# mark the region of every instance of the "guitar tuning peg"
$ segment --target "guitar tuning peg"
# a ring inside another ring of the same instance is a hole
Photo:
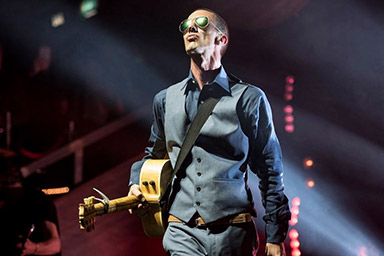
[[[103,193],[99,190],[95,188],[92,188],[104,199],[95,198],[95,200],[97,200],[101,202],[102,204],[103,202],[104,208],[104,212],[106,213],[108,212],[110,199]]]

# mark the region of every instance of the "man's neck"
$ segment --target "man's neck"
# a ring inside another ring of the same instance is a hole
[[[201,90],[202,89],[204,85],[211,83],[215,78],[219,72],[220,71],[221,63],[220,59],[218,58],[210,57],[212,58],[205,58],[202,56],[191,56],[191,71],[199,86]]]

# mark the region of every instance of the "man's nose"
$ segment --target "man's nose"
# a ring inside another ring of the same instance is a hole
[[[188,31],[189,32],[198,32],[198,29],[196,23],[193,21],[191,25],[189,26]]]

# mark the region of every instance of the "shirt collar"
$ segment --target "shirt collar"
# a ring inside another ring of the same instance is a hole
[[[229,85],[229,79],[227,74],[223,66],[221,66],[220,71],[211,84],[213,84],[215,83],[219,85],[228,92],[230,92]],[[191,71],[190,69],[189,74],[184,85],[181,89],[182,91],[190,81],[195,80]]]

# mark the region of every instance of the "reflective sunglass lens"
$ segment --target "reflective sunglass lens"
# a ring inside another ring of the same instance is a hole
[[[202,17],[197,17],[195,20],[195,22],[198,26],[203,28],[207,26],[208,24],[208,18],[204,16],[200,16]]]
[[[179,28],[181,32],[183,32],[190,26],[191,22],[191,20],[189,19],[182,21]]]
[[[209,22],[208,18],[204,16],[201,16],[194,19],[195,24],[201,28],[203,28],[207,27]],[[184,33],[191,25],[192,21],[191,19],[187,19],[183,21],[182,21],[179,27],[180,32]]]

